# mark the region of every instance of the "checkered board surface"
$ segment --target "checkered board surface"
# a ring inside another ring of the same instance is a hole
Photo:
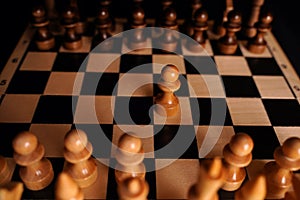
[[[93,34],[84,35],[82,48],[75,51],[68,51],[61,46],[61,34],[56,34],[56,48],[51,51],[41,51],[37,50],[32,39],[35,30],[29,26],[24,33],[1,75],[0,84],[1,104],[0,111],[0,154],[6,157],[12,168],[12,180],[19,180],[18,169],[12,158],[13,150],[11,144],[13,138],[20,131],[29,130],[36,134],[40,141],[45,147],[45,155],[52,163],[56,175],[62,170],[64,161],[63,154],[63,138],[67,131],[74,127],[85,130],[94,148],[93,152],[98,164],[99,176],[95,184],[84,190],[86,199],[117,199],[116,185],[113,168],[107,167],[106,163],[116,163],[112,145],[99,146],[96,142],[107,138],[115,144],[124,130],[153,137],[142,138],[146,155],[144,161],[146,168],[157,168],[169,161],[175,161],[166,167],[146,173],[146,179],[150,185],[149,199],[185,199],[190,186],[196,182],[199,163],[203,159],[222,155],[222,148],[236,132],[246,132],[254,139],[253,160],[247,168],[247,180],[254,176],[264,163],[273,159],[273,150],[287,138],[295,135],[299,136],[300,128],[300,80],[271,32],[266,35],[268,47],[263,54],[256,55],[248,52],[244,45],[245,41],[240,40],[236,54],[228,56],[218,53],[214,36],[210,33],[205,48],[207,53],[193,53],[188,50],[183,41],[179,41],[178,50],[179,54],[170,54],[154,49],[149,49],[123,54],[127,48],[121,35],[117,37],[113,52],[107,53],[93,50],[92,42]],[[159,78],[162,67],[170,63],[176,64],[180,71],[181,88],[176,93],[180,101],[183,117],[165,121],[152,110],[153,100],[159,89],[155,84],[142,84],[152,82]],[[168,144],[175,136],[182,133],[193,137],[188,147],[179,158],[173,152],[178,146],[172,145],[164,152],[156,151]],[[25,189],[23,199],[53,199],[55,178],[52,184],[43,190],[35,192]],[[217,121],[211,121],[211,105],[225,105],[227,110],[224,124]],[[234,193],[219,190],[220,199],[233,199]],[[147,64],[141,71],[132,70],[136,66]],[[123,26],[117,23],[116,32],[121,32]],[[200,109],[200,117],[198,120],[194,111]],[[129,111],[132,121],[123,115]],[[100,126],[104,134],[96,132]],[[88,109],[91,103],[96,104],[92,109]],[[96,85],[94,90],[88,86]],[[134,88],[140,85],[144,85],[136,90]],[[209,151],[204,154],[200,149]],[[151,38],[147,41],[151,46]],[[193,66],[189,61],[197,64]],[[213,85],[209,90],[208,85]],[[82,62],[84,67],[80,68]]]

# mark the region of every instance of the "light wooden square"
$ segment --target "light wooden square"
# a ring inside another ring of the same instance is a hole
[[[247,62],[245,58],[241,56],[214,56],[214,57],[218,71],[220,75],[227,75],[246,76],[251,76],[251,72],[248,66]]]
[[[24,70],[41,71],[51,71],[52,68],[57,55],[57,53],[55,52],[28,52],[24,60],[22,66],[21,64],[20,70]]]
[[[153,55],[153,72],[156,74],[161,74],[161,71],[164,66],[168,64],[172,64],[176,66],[181,74],[186,74],[185,68],[184,59],[182,56],[176,55],[167,55],[169,56],[163,55],[155,55],[157,54]]]
[[[195,126],[195,129],[197,140],[199,154],[199,158],[213,158],[217,156],[223,157],[223,149],[226,144],[230,141],[231,137],[235,134],[234,130],[232,126]]]
[[[125,38],[123,39],[122,50],[122,54],[126,54],[143,55],[152,55],[152,43],[150,38],[147,38],[145,42],[144,48],[138,49],[132,49],[129,47],[128,46],[127,42],[127,38]]]
[[[158,169],[156,172],[156,185],[157,199],[187,199],[188,195],[188,191],[192,185],[196,183],[199,175],[198,173],[200,165],[198,159],[180,159],[176,160],[166,159],[156,159],[156,169]]]
[[[45,149],[45,156],[48,157],[63,157],[64,145],[64,138],[66,134],[71,128],[71,124],[32,124],[30,127],[30,131],[36,135],[40,142],[40,143],[44,145]]]
[[[255,126],[260,125],[271,125],[267,114],[264,108],[264,106],[261,99],[257,98],[227,98],[226,100],[231,116],[234,125],[247,125],[251,126],[251,125]]]
[[[48,80],[44,93],[46,95],[79,95],[80,93],[82,83],[84,74],[80,72],[52,72]]]
[[[276,127],[273,127],[276,133],[278,139],[281,145],[283,144],[285,140],[291,137],[300,137],[300,127],[280,127],[274,126]]]
[[[187,46],[187,41],[192,40],[192,39],[187,40],[185,39],[183,40],[182,41],[182,51],[183,55],[188,56],[213,56],[213,51],[209,40],[206,40],[205,45],[205,47],[198,52],[191,51]]]
[[[219,75],[204,75],[188,74],[187,77],[189,88],[190,96],[193,97],[221,97],[225,98],[225,92],[222,81]]]
[[[246,47],[247,43],[247,41],[240,41],[239,44],[239,46],[243,55],[246,57],[253,57],[257,58],[255,57],[266,58],[271,58],[272,56],[272,55],[267,47],[265,49],[263,53],[258,54],[250,52]]]
[[[88,57],[88,59],[86,69],[87,72],[119,72],[120,60],[120,54],[104,53],[90,53]]]
[[[142,126],[136,125],[114,125],[113,129],[113,133],[112,144],[113,142],[112,149],[112,157],[115,157],[116,150],[118,146],[118,142],[121,136],[125,133],[129,133],[136,137],[141,138],[142,141],[145,154],[145,158],[154,158],[154,145],[153,130],[153,126],[149,125],[140,125]]]
[[[115,97],[113,96],[79,96],[75,113],[74,119],[75,123],[82,124],[112,124],[113,120],[114,111],[114,107]]]
[[[120,74],[120,77],[118,81],[118,96],[153,96],[153,75],[151,74],[128,73],[127,73],[125,74]]]
[[[293,99],[294,97],[287,83],[283,77],[281,76],[253,76],[253,78],[259,91],[262,98],[268,98],[277,99],[275,98],[284,99]]]
[[[30,123],[32,119],[40,97],[40,95],[33,95],[13,94],[6,94],[3,99],[1,104],[0,111],[0,122],[5,122],[10,123],[8,122],[17,123]]]

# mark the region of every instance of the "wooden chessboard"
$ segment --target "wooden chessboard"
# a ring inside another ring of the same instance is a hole
[[[36,134],[46,151],[45,155],[53,165],[55,176],[62,170],[64,162],[63,153],[63,137],[72,128],[80,128],[86,132],[94,148],[93,155],[97,160],[99,176],[95,184],[84,190],[86,199],[118,199],[113,167],[115,162],[113,145],[124,131],[134,132],[138,135],[149,136],[142,138],[146,154],[144,161],[147,170],[146,179],[150,185],[149,199],[185,199],[190,186],[196,182],[199,164],[202,159],[222,156],[222,149],[236,132],[244,132],[250,135],[254,141],[253,160],[247,168],[247,180],[253,178],[266,162],[272,160],[274,149],[283,143],[288,137],[299,136],[300,126],[300,80],[272,33],[267,33],[265,37],[268,45],[264,53],[258,55],[250,53],[244,46],[245,41],[240,40],[237,52],[233,55],[223,55],[217,52],[216,38],[212,32],[208,33],[209,38],[206,43],[205,51],[198,53],[189,51],[184,40],[180,41],[176,53],[168,53],[150,48],[139,51],[129,51],[122,35],[124,19],[116,19],[117,25],[114,34],[115,45],[111,52],[103,52],[92,46],[93,35],[90,33],[83,35],[83,47],[74,51],[62,48],[61,32],[56,33],[56,47],[50,51],[38,51],[32,38],[36,29],[30,26],[25,31],[1,74],[0,83],[0,131],[0,155],[5,156],[12,168],[12,180],[19,180],[18,167],[12,159],[13,151],[11,143],[15,135],[21,131],[28,130]],[[159,78],[162,67],[170,63],[176,65],[180,71],[181,88],[175,93],[179,97],[183,115],[179,118],[165,121],[153,111],[153,100],[158,91],[155,81]],[[54,194],[54,182],[41,191],[24,190],[23,199],[52,199]],[[233,199],[234,193],[219,190],[220,199]],[[175,152],[186,138],[191,138],[179,156]],[[224,116],[215,116],[215,110],[224,107]],[[147,39],[147,45],[152,46],[152,36]],[[99,145],[99,141],[109,141],[108,145]],[[136,71],[135,66],[145,66]]]

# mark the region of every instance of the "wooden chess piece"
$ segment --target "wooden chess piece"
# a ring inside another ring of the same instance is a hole
[[[78,1],[76,0],[70,0],[70,5],[69,5],[74,11],[77,21],[75,28],[76,33],[80,35],[84,34],[85,33],[87,28],[86,25],[86,19],[80,14],[80,10],[78,5]]]
[[[68,7],[63,13],[63,19],[62,24],[64,27],[65,28],[65,32],[63,44],[64,48],[65,48],[69,50],[76,50],[82,47],[82,39],[81,35],[77,33],[76,28],[78,21],[78,19],[76,15],[76,10],[73,8],[75,7]]]
[[[6,183],[6,184],[0,187],[0,200],[20,200],[22,196],[24,190],[24,186],[22,182],[18,182],[14,181],[12,182]]]
[[[58,176],[55,185],[55,200],[82,200],[84,199],[84,195],[81,188],[78,185],[72,178],[69,174],[65,172],[61,172]]]
[[[276,148],[273,155],[274,157],[274,161],[271,161],[265,164],[264,169],[266,175],[267,181],[267,192],[266,199],[280,199],[284,198],[285,193],[292,187],[292,181],[293,171],[300,170],[300,138],[296,137],[291,137],[284,141],[283,145]]]
[[[117,189],[118,195],[120,200],[147,200],[147,198],[149,191],[149,186],[146,180],[136,177],[128,177],[119,184]]]
[[[225,9],[224,9],[222,17],[217,20],[216,21],[214,24],[214,33],[218,35],[219,37],[223,37],[224,36],[226,32],[226,27],[225,29],[224,25],[228,20],[228,16],[229,12],[230,12],[235,9],[234,8],[233,0],[226,0],[225,5]]]
[[[175,36],[174,30],[176,31],[178,30],[177,15],[175,8],[169,7],[163,11],[163,17],[161,22],[160,27],[164,29],[162,34],[158,40],[160,46],[163,51],[172,52],[173,52],[176,50],[178,41],[176,37]]]
[[[289,191],[285,193],[284,200],[299,200],[300,198],[300,175],[298,174],[293,174],[292,180],[292,184],[293,188],[292,191]]]
[[[195,12],[195,16],[193,25],[193,29],[194,29],[192,37],[194,41],[188,43],[188,49],[194,52],[200,52],[205,48],[206,38],[206,32],[204,32],[208,30],[208,24],[207,22],[208,18],[208,14],[205,9],[201,8]],[[194,42],[195,40],[196,42],[196,43]]]
[[[139,6],[135,6],[137,7],[134,7],[130,21],[130,28],[133,29],[134,33],[129,35],[127,43],[128,43],[129,48],[134,50],[139,49],[143,49],[141,48],[145,47],[146,42],[146,38],[145,33],[143,28],[145,28],[147,24],[146,25],[145,18],[145,13],[143,8]]]
[[[250,15],[246,25],[243,30],[243,34],[248,38],[251,38],[255,36],[256,34],[256,29],[255,24],[258,20],[259,19],[260,11],[261,8],[264,3],[264,0],[252,0],[252,7]]]
[[[10,181],[10,177],[11,173],[7,162],[6,158],[0,155],[0,186],[3,185],[4,185]]]
[[[228,13],[228,21],[224,23],[224,27],[226,28],[226,32],[224,36],[218,39],[218,45],[219,51],[223,54],[233,54],[236,52],[238,45],[237,36],[236,38],[236,33],[241,30],[241,24],[242,18],[241,20],[241,15],[238,11],[234,10],[233,10]]]
[[[224,166],[226,170],[227,177],[223,186],[222,187],[223,190],[230,191],[234,191],[238,189],[246,178],[246,174],[245,167],[249,165],[252,160],[252,151],[254,144],[252,139],[248,134],[244,133],[241,132],[234,135],[231,139],[229,143],[224,147],[223,152],[223,156]]]
[[[129,177],[138,177],[144,179],[145,177],[145,172],[146,170],[143,162],[144,158],[144,151],[142,141],[141,139],[133,135],[133,133],[124,133],[120,138],[118,142],[118,147],[116,151],[116,156],[117,164],[115,170],[115,178],[117,183],[120,183],[125,179]]]
[[[155,104],[157,104],[155,108],[157,113],[163,116],[171,117],[172,116],[176,115],[180,110],[180,106],[178,98],[174,93],[175,92],[180,88],[181,84],[179,78],[178,80],[179,75],[179,71],[177,67],[175,65],[169,64],[165,66],[164,66],[161,72],[161,76],[159,81],[158,83],[158,87],[163,91],[157,95],[155,99]]]
[[[96,180],[98,175],[97,165],[94,159],[91,155],[92,155],[93,148],[91,144],[88,140],[86,133],[82,130],[72,129],[65,135],[64,142],[64,157],[66,161],[64,168],[64,172],[67,172],[75,181],[79,186],[79,187],[84,188],[88,187],[93,184]]]
[[[97,17],[95,21],[96,33],[94,38],[93,39],[93,45],[94,47],[99,44],[105,41],[105,43],[106,44],[101,45],[102,49],[102,50],[106,50],[108,51],[112,49],[113,45],[113,40],[110,40],[104,41],[112,36],[112,35],[110,31],[112,24],[112,22],[110,18],[109,11],[106,7],[101,7],[97,15]]]
[[[45,9],[41,6],[37,6],[33,8],[32,13],[32,26],[36,28],[38,30],[37,31],[34,37],[35,37],[35,42],[38,49],[43,51],[45,50],[49,50],[55,47],[55,39],[52,33],[50,32],[49,27],[49,21],[47,18]]]
[[[202,7],[202,1],[200,0],[189,0],[189,4],[190,6],[188,11],[187,12],[190,16],[185,20],[183,26],[183,31],[181,31],[191,37],[193,34],[194,30],[193,26],[194,20],[195,12]]]
[[[217,200],[219,199],[218,194],[218,190],[220,189],[224,182],[226,176],[222,164],[222,159],[218,157],[216,157],[211,160],[207,160],[201,161],[200,166],[199,174],[199,178],[196,184],[192,185],[188,193],[188,199],[191,200],[205,199],[208,200]]]
[[[107,10],[109,14],[109,20],[111,21],[110,32],[114,32],[116,27],[115,28],[116,24],[114,17],[112,17],[111,12],[112,14],[111,3],[112,5],[112,0],[99,0],[99,6],[101,10],[102,8],[107,9]]]
[[[251,52],[253,53],[260,54],[264,52],[267,45],[267,43],[264,38],[265,33],[271,30],[271,22],[273,21],[273,17],[271,13],[269,12],[263,14],[262,15],[258,23],[256,24],[257,32],[256,36],[250,39],[247,45],[247,49]]]
[[[16,163],[21,166],[19,170],[19,174],[21,179],[27,188],[34,191],[43,189],[47,187],[52,181],[54,177],[54,173],[51,162],[46,158],[44,156],[45,150],[43,145],[39,142],[37,138],[34,134],[30,132],[24,131],[15,136],[13,140],[12,145],[14,150],[14,154],[13,156]]]
[[[260,174],[248,181],[243,185],[242,186],[239,190],[235,192],[235,195],[234,199],[237,200],[264,200],[266,196],[267,191],[266,182],[266,178],[264,174]]]

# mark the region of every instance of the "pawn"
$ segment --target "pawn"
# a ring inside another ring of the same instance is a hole
[[[58,175],[55,185],[55,200],[82,200],[84,199],[84,195],[81,188],[78,185],[72,178],[68,173],[62,172]]]
[[[189,0],[189,4],[190,6],[188,12],[190,16],[184,21],[183,28],[182,32],[188,35],[188,36],[192,36],[194,31],[193,26],[195,14],[196,11],[202,7],[202,1],[200,0]]]
[[[96,30],[96,34],[94,38],[93,39],[93,45],[94,47],[112,36],[112,35],[110,31],[112,25],[112,21],[111,21],[108,8],[105,7],[101,7],[99,11],[95,21]],[[106,49],[104,50],[111,50],[113,45],[112,42],[112,40],[107,40],[105,44],[100,46],[104,48]]]
[[[145,179],[141,179],[137,177],[129,177],[124,180],[119,184],[117,189],[118,195],[120,200],[147,200],[147,198],[149,191],[149,186],[146,180]]]
[[[225,26],[226,31],[225,35],[218,40],[218,46],[220,53],[225,54],[233,54],[236,52],[238,45],[237,36],[236,38],[236,33],[241,30],[241,21],[242,23],[241,15],[238,11],[234,10],[231,10],[228,14],[228,21],[224,23],[224,28]]]
[[[266,177],[262,174],[258,174],[254,179],[250,180],[243,185],[236,193],[235,191],[235,200],[264,200],[266,195],[267,190],[266,185]]]
[[[14,150],[14,154],[13,156],[16,163],[21,166],[19,170],[19,174],[21,179],[27,188],[34,191],[43,189],[47,187],[52,181],[54,176],[54,173],[51,162],[47,158],[43,157],[45,152],[44,145],[40,144],[37,138],[34,134],[30,132],[25,131],[18,134],[13,140],[12,145]]]
[[[118,142],[118,148],[116,152],[116,159],[118,163],[117,163],[115,172],[115,176],[117,183],[119,183],[123,180],[128,177],[136,177],[145,178],[145,167],[143,162],[144,158],[144,150],[142,142],[142,140],[131,133],[124,133],[120,138]]]
[[[228,144],[224,147],[223,152],[224,162],[224,166],[226,170],[227,178],[225,179],[225,183],[222,187],[223,190],[230,191],[234,191],[238,189],[241,185],[245,179],[246,175],[245,167],[249,165],[252,160],[252,151],[254,144],[252,139],[248,134],[244,133],[238,133],[233,136]]]
[[[145,28],[147,24],[146,25],[145,18],[145,13],[143,8],[139,6],[135,6],[137,7],[134,7],[130,21],[130,28],[135,30],[133,34],[130,34],[130,36],[128,39],[128,46],[132,49],[140,49],[144,47],[145,47],[146,41],[146,37],[143,28]]]
[[[264,168],[267,179],[267,192],[266,199],[280,199],[284,198],[285,193],[292,187],[292,181],[293,171],[300,170],[300,138],[296,137],[291,137],[284,141],[282,146],[276,148],[274,152],[274,161],[271,161],[265,164]]]
[[[82,39],[81,35],[77,33],[76,28],[78,21],[78,20],[75,8],[73,7],[69,7],[63,12],[63,16],[62,25],[64,26],[65,30],[63,47],[69,50],[76,50],[82,47]]]
[[[81,130],[72,129],[65,135],[64,142],[65,147],[64,150],[64,157],[66,161],[64,168],[64,172],[68,173],[75,181],[79,186],[79,187],[84,188],[88,187],[93,184],[96,180],[98,175],[97,165],[95,161],[91,156],[92,154],[93,148],[91,144],[88,140],[86,133]]]
[[[55,39],[52,33],[50,32],[49,27],[49,21],[47,18],[45,9],[41,6],[36,6],[32,11],[32,26],[36,28],[37,30],[36,34],[35,35],[35,42],[38,49],[43,51],[53,49],[55,46]]]
[[[225,176],[225,172],[223,169],[222,163],[222,159],[218,157],[216,157],[211,160],[205,160],[201,163],[199,173],[199,178],[196,184],[192,185],[188,193],[188,199],[191,200],[203,199],[210,200],[218,200],[218,191],[221,187],[224,182]]]
[[[161,21],[160,27],[164,29],[162,34],[158,40],[160,46],[163,51],[172,52],[173,52],[176,50],[178,41],[176,37],[175,36],[176,31],[178,30],[177,15],[175,8],[169,7],[163,11],[163,15]]]
[[[293,190],[291,191],[286,192],[285,195],[284,200],[299,200],[300,198],[300,175],[298,174],[299,175],[294,174],[292,178],[292,180]]]
[[[155,104],[157,104],[156,108],[156,112],[161,115],[164,116],[170,117],[175,115],[179,112],[180,108],[178,97],[173,93],[180,89],[181,84],[179,79],[179,71],[177,67],[171,64],[167,64],[169,65],[164,66],[162,70],[160,79],[158,83],[158,87],[163,91],[157,95],[155,99]]]
[[[208,22],[207,24],[208,17],[208,13],[202,7],[195,12],[195,14],[193,26],[193,32],[192,39],[197,42],[190,42],[189,44],[189,48],[191,51],[198,52],[202,50],[205,46],[206,40],[206,36],[205,31],[208,30]]]
[[[262,15],[258,23],[256,23],[257,32],[255,36],[256,37],[251,38],[248,43],[247,45],[247,49],[251,52],[256,54],[260,54],[264,52],[266,48],[267,44],[264,38],[264,36],[267,32],[271,30],[271,23],[273,19],[272,13],[268,12]]]
[[[22,182],[18,182],[12,181],[14,182],[9,182],[4,185],[3,184],[0,188],[0,200],[19,200],[23,197],[22,196],[24,190],[24,186]]]

